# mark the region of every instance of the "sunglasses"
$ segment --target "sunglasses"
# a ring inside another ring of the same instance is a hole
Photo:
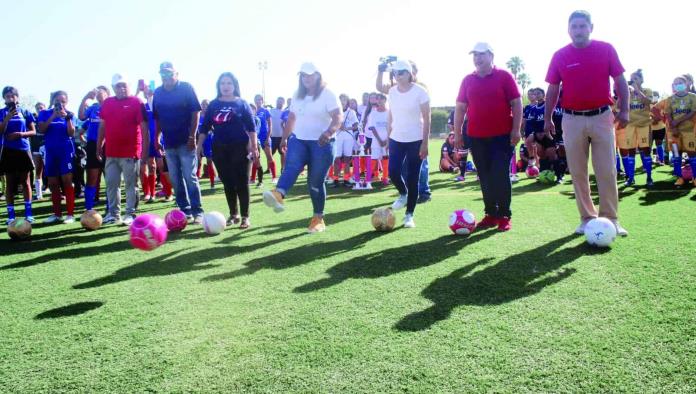
[[[394,75],[396,75],[400,76],[408,73],[408,71],[406,70],[396,70],[395,72],[394,70]]]
[[[160,71],[159,73],[162,77],[167,78],[169,78],[173,76],[174,74],[173,72],[169,71]]]

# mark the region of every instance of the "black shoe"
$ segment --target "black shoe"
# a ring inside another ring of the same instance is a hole
[[[332,185],[335,188],[339,188],[340,186],[340,184],[338,180],[333,180]]]
[[[419,196],[417,200],[417,203],[420,204],[429,202],[432,199],[430,195],[421,195],[423,196]]]

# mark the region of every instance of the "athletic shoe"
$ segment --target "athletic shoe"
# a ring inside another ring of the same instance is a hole
[[[282,212],[284,209],[283,201],[283,197],[281,193],[276,190],[270,191],[264,191],[263,196],[263,200],[265,205],[274,209],[275,212]]]
[[[407,214],[404,216],[403,223],[403,227],[406,228],[415,228],[416,226],[412,214]]]
[[[256,188],[261,188],[263,187],[263,183],[261,182],[259,182],[256,184]]]
[[[499,225],[498,219],[490,215],[485,215],[483,219],[479,222],[477,223],[476,228],[478,229],[482,229],[494,227],[498,225]]]
[[[622,227],[619,223],[618,220],[615,219],[611,222],[615,225],[616,229],[617,235],[624,237],[626,237],[628,234],[627,230]]]
[[[417,199],[417,204],[427,203],[428,202],[432,200],[431,195],[427,194],[429,195],[420,195]]]
[[[151,196],[146,194],[146,195],[143,196],[142,201],[146,201],[146,202],[151,199]]]
[[[647,178],[646,185],[647,188],[652,188],[654,185],[653,179],[651,178]]]
[[[170,195],[165,197],[164,201],[168,202],[172,202],[174,199],[173,195]]]
[[[114,224],[118,221],[120,224],[120,220],[119,220],[111,215],[110,214],[106,214],[103,219],[103,224]]]
[[[15,218],[13,219],[7,219],[5,223],[6,225],[7,226],[11,226],[9,225],[17,219]]]
[[[407,195],[401,195],[396,199],[392,205],[392,209],[395,210],[399,210],[405,208],[405,207],[407,203]]]
[[[371,181],[370,183],[366,182],[365,182],[363,186],[364,189],[366,190],[370,190],[374,189],[372,187]]]
[[[465,177],[460,175],[461,176],[457,176],[454,180],[457,182],[463,182],[465,181]]]
[[[516,174],[510,174],[510,182],[514,183],[518,182],[519,179],[518,178]]]
[[[146,204],[150,204],[155,202],[155,200],[152,196],[148,196],[145,200],[145,201]]]
[[[27,216],[26,215],[25,220],[30,223],[34,223],[35,222],[35,218],[32,216]]]
[[[75,222],[73,215],[67,215],[63,221],[64,224],[71,224]]]
[[[561,185],[564,181],[564,177],[560,176],[562,177],[557,177],[557,178],[555,182],[557,185]]]
[[[576,234],[580,235],[584,235],[586,226],[589,221],[590,220],[582,220],[581,222],[576,228],[574,232]]]
[[[503,217],[498,220],[498,231],[505,232],[505,231],[509,231],[511,228],[511,221],[509,217]]]
[[[273,178],[272,180],[272,184],[275,185],[277,185],[278,181],[278,178]]]
[[[324,222],[323,217],[317,216],[313,216],[311,220],[309,225],[308,230],[309,233],[313,233],[322,232],[326,230],[326,226]]]
[[[195,224],[199,225],[202,224],[203,219],[203,215],[202,214],[198,214],[194,216],[193,221],[192,223]]]
[[[45,219],[44,222],[44,223],[49,224],[54,224],[63,220],[63,218],[55,215],[51,215]]]
[[[635,180],[631,178],[630,178],[625,181],[624,186],[627,187],[633,186],[635,184]]]
[[[193,221],[193,215],[191,214],[187,214],[186,216],[186,220],[189,221]]]
[[[122,220],[122,224],[126,226],[130,226],[133,222],[135,219],[135,215],[126,215],[124,219]]]
[[[674,186],[680,187],[684,185],[685,184],[685,180],[684,179],[680,177],[681,178],[677,178],[676,183],[675,181]]]

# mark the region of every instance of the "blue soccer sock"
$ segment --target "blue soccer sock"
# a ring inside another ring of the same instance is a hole
[[[636,160],[634,155],[630,156],[628,156],[625,164],[624,165],[626,173],[628,177],[631,181],[633,181],[635,176],[635,164]]]
[[[96,187],[87,185],[85,188],[84,196],[85,202],[85,209],[88,210],[92,210],[94,206],[95,197],[96,193]]]
[[[621,158],[617,152],[616,156],[616,169],[619,174],[621,171]]]
[[[664,152],[665,154],[662,144],[659,145],[658,144],[656,148],[657,156],[660,162],[664,163],[665,158]]]
[[[630,171],[629,166],[630,168],[629,159],[631,159],[627,156],[623,157],[622,156],[621,160],[623,164],[624,172],[627,180],[631,180]]]
[[[14,205],[9,205],[9,204],[7,205],[8,219],[9,221],[14,220],[16,216],[15,217],[15,212]]]
[[[646,154],[641,153],[641,159],[643,166],[644,170],[645,170],[647,175],[647,179],[652,179],[652,170],[653,160],[651,155],[650,154],[644,155]]]
[[[32,211],[32,202],[30,201],[25,201],[24,203],[25,213],[25,217],[31,217],[33,216]]]
[[[680,178],[682,177],[681,158],[680,156],[675,156],[677,157],[673,157],[672,164],[673,162],[674,172],[673,170],[674,175],[675,175]]]

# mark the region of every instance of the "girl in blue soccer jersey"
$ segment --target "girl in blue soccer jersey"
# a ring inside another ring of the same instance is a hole
[[[99,160],[98,156],[104,157],[104,154],[98,155],[97,139],[100,122],[99,114],[101,109],[101,105],[104,100],[110,96],[110,90],[104,86],[99,86],[86,94],[81,103],[78,112],[79,119],[85,122],[87,126],[86,166],[87,172],[87,180],[85,188],[85,210],[92,210],[99,192],[100,179],[104,166],[103,160]],[[88,107],[88,100],[96,100],[96,101]],[[99,151],[104,151],[100,147]]]
[[[51,96],[52,107],[39,113],[38,117],[39,131],[45,135],[45,170],[48,180],[52,200],[53,214],[44,221],[50,224],[62,221],[67,224],[74,222],[74,208],[75,200],[72,179],[72,161],[74,150],[72,139],[75,133],[74,114],[67,110],[68,96],[65,91],[56,91]],[[67,217],[62,219],[61,196],[61,184],[66,198]]]
[[[3,89],[2,94],[6,107],[0,110],[0,150],[0,172],[6,175],[8,224],[15,219],[14,200],[15,190],[18,185],[22,185],[25,209],[25,217],[28,222],[33,223],[34,219],[32,215],[32,192],[29,173],[34,169],[31,153],[29,138],[35,135],[35,119],[32,113],[19,107],[19,96],[16,88],[8,86]]]

